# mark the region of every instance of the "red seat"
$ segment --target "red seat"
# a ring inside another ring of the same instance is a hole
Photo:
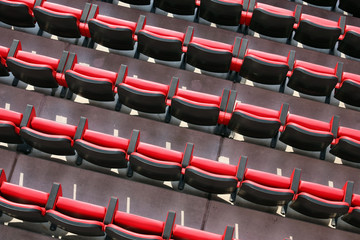
[[[341,81],[336,85],[334,97],[339,100],[347,104],[354,105],[352,106],[360,107],[360,75],[355,74],[346,72],[345,71],[342,75]]]
[[[44,192],[35,190],[7,182],[5,173],[3,169],[0,169],[0,211],[5,213],[13,217],[20,219],[24,221],[37,222],[46,222],[45,213],[45,206],[47,203],[49,197],[49,193]]]
[[[40,1],[32,0],[0,0],[0,21],[13,26],[22,27],[34,27],[35,25],[35,20],[33,10],[35,4]]]
[[[345,160],[360,163],[360,130],[358,130],[341,126],[340,126],[338,130],[336,139],[332,142],[331,146],[330,153]]]
[[[8,143],[22,143],[22,141],[19,134],[20,132],[20,124],[24,114],[13,111],[0,108],[0,141]]]
[[[360,195],[358,194],[353,194],[351,202],[351,206],[348,213],[343,216],[342,219],[346,222],[354,226],[359,227],[360,227]]]

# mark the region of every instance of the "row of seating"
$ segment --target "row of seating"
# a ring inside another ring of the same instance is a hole
[[[156,152],[147,144],[139,145],[138,147],[163,159],[157,160],[139,153],[130,155],[130,165],[135,172],[157,180],[180,180],[179,187],[184,188],[183,181],[192,186],[201,190],[218,194],[231,193],[233,202],[237,195],[244,199],[254,203],[266,206],[285,206],[285,211],[287,206],[300,213],[315,218],[324,219],[341,217],[345,221],[354,226],[360,227],[360,195],[353,193],[353,182],[349,181],[340,189],[302,180],[301,179],[301,169],[294,169],[290,177],[281,176],[274,174],[247,168],[247,157],[241,157],[237,166],[222,163],[192,156],[193,145],[188,143],[182,157],[182,163],[176,163],[169,157],[170,153],[177,158],[176,153],[170,150]],[[108,208],[93,205],[61,197],[61,188],[60,184],[54,184],[50,193],[41,192],[7,183],[4,171],[0,169],[1,177],[0,188],[1,192],[0,199],[0,211],[22,220],[36,222],[51,221],[53,230],[56,225],[75,234],[96,236],[102,235],[108,224],[115,223],[114,228],[120,227],[134,231],[133,226],[126,225],[132,223],[131,218],[124,222],[114,221],[113,217],[120,213],[116,213],[117,201],[111,200]],[[182,180],[178,176],[184,172]],[[183,170],[181,165],[188,164]],[[128,217],[134,215],[124,215]],[[157,233],[161,235],[161,230]]]
[[[335,88],[335,98],[348,104],[360,107],[360,75],[347,72],[343,72],[343,62],[338,62],[335,68],[331,68],[295,59],[295,52],[291,50],[287,56],[276,55],[248,48],[248,43],[247,39],[236,38],[234,45],[230,45],[198,38],[194,38],[188,46],[186,62],[191,65],[203,69],[213,71],[237,71],[240,76],[258,83],[270,85],[279,85],[280,92],[284,90],[287,77],[289,78],[287,86],[302,93],[317,96],[326,96],[326,102],[330,102],[330,96]],[[168,87],[128,77],[121,66],[119,73],[108,71],[93,67],[89,67],[78,64],[76,54],[64,51],[60,59],[56,59],[22,50],[19,40],[14,40],[10,48],[0,46],[0,76],[8,76],[10,70],[17,79],[37,87],[50,88],[57,88],[59,85],[70,89],[70,91],[92,100],[103,101],[113,101],[116,93],[120,96],[123,91],[125,85],[139,86],[142,81],[143,90],[152,90],[160,92],[164,95],[168,95]],[[182,53],[181,47],[179,51],[161,41],[150,41],[148,47],[139,47],[141,52],[158,59],[165,59],[176,55],[181,57]],[[221,104],[215,100],[213,104]],[[205,43],[209,48],[203,48]],[[175,95],[177,87],[173,88]],[[159,112],[164,112],[162,108]]]
[[[301,0],[314,6],[316,6],[330,8],[333,10],[335,10],[336,5],[337,6],[341,9],[347,12],[352,14],[357,17],[360,17],[360,5],[359,1],[355,0],[308,0]],[[292,1],[297,1],[295,0],[289,0]]]
[[[62,37],[78,38],[82,36],[89,37],[94,41],[109,47],[125,50],[131,48],[139,33],[144,38],[157,39],[162,37],[164,42],[170,42],[179,49],[182,43],[188,44],[191,36],[186,39],[184,34],[159,29],[155,27],[145,25],[143,21],[137,23],[99,14],[99,7],[95,4],[87,3],[82,10],[46,1],[36,0],[2,0],[0,4],[1,21],[11,25],[26,27],[34,26],[35,18],[41,30]],[[290,38],[294,29],[295,31],[294,40],[315,48],[328,49],[333,49],[339,39],[339,45],[338,50],[352,57],[360,58],[360,49],[357,43],[360,37],[360,27],[346,24],[346,16],[341,16],[337,22],[302,13],[300,5],[293,11],[253,1],[249,5],[247,11],[242,11],[244,1],[218,1],[210,0],[204,1],[211,5],[211,12],[205,14],[205,18],[216,23],[226,25],[246,25],[252,30],[260,34],[277,38]],[[179,59],[179,55],[169,55],[173,58]],[[212,49],[206,44],[202,43],[203,47]],[[229,49],[219,47],[223,51]]]
[[[233,240],[234,227],[227,226],[223,235],[216,234],[196,229],[175,224],[176,213],[172,211],[168,211],[165,222],[140,216],[124,212],[118,210],[118,199],[112,196],[107,207],[106,207],[68,198],[62,196],[62,188],[60,183],[53,183],[50,193],[28,188],[7,182],[4,170],[0,168],[0,212],[25,221],[34,222],[51,222],[50,229],[54,231],[58,227],[72,233],[85,236],[103,236],[106,234],[107,239],[126,239],[130,240],[147,239],[159,240],[174,239],[190,239]]]
[[[213,17],[216,13],[213,12],[214,6],[227,3],[232,7],[237,4],[243,4],[243,9],[247,9],[246,6],[249,3],[245,0],[244,1],[240,0],[226,1],[216,0],[191,0],[187,1],[175,0],[154,0],[153,4],[155,7],[174,14],[183,15],[195,15],[196,8],[200,8],[200,16],[205,14],[207,12],[211,12]],[[339,0],[339,8],[360,18],[360,3],[356,0]],[[305,2],[318,6],[335,8],[338,0],[302,0]],[[151,0],[120,0],[118,1],[133,5],[151,5]],[[100,0],[106,2],[113,3],[113,0]],[[296,0],[289,0],[293,2]]]

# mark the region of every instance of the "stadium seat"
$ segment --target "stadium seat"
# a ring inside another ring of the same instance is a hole
[[[184,153],[179,152],[174,150],[170,150],[153,145],[141,142],[137,147],[135,152],[130,155],[129,161],[131,169],[136,172],[142,175],[156,180],[167,181],[175,181],[180,180],[182,168],[187,166],[191,156],[188,152],[192,153],[193,149],[193,144],[187,143]]]
[[[169,211],[166,218],[166,221],[164,222],[135,215],[123,212],[117,211],[114,214],[112,221],[105,221],[106,225],[105,231],[107,236],[111,239],[119,239],[138,240],[142,239],[146,240],[167,240],[172,239],[172,235],[173,229],[175,225],[175,219],[176,215],[174,211]]]
[[[228,26],[235,26],[240,25],[240,21],[243,9],[243,0],[201,0],[199,10],[199,17],[213,23]]]
[[[35,27],[35,20],[33,10],[34,6],[39,6],[43,0],[0,0],[0,21],[1,21],[12,26],[21,27],[28,27],[30,28]]]
[[[48,193],[17,185],[7,182],[5,172],[4,170],[0,168],[0,211],[8,215],[24,221],[35,222],[46,222],[45,213],[45,206],[47,203],[49,197],[49,193]]]
[[[356,17],[360,17],[360,2],[356,0],[339,0],[339,8],[354,15]]]
[[[59,85],[59,83],[63,85],[64,80],[64,76],[63,74],[65,70],[72,66],[74,59],[75,61],[76,56],[72,53],[66,52],[68,51],[63,51],[61,58],[57,59],[38,54],[22,51],[21,44],[19,40],[14,40],[11,46],[6,62],[8,68],[17,79],[37,87],[48,88],[57,88]]]
[[[313,5],[324,7],[332,7],[332,8],[336,6],[337,0],[304,0],[304,1]]]
[[[193,240],[197,239],[216,240],[231,240],[235,238],[233,238],[234,232],[234,227],[230,226],[227,226],[225,230],[223,235],[216,234],[211,232],[195,229],[190,228],[185,226],[177,225],[175,225],[173,232],[174,239],[189,239]]]
[[[1,46],[0,47],[0,77],[5,76],[9,76],[8,69],[7,71],[6,59],[8,55],[9,49],[9,48]]]
[[[194,124],[207,126],[212,125],[216,125],[221,122],[220,116],[221,116],[220,112],[225,112],[227,107],[229,98],[230,90],[226,89],[223,90],[222,96],[219,96],[208,94],[192,91],[190,90],[178,89],[175,95],[171,100],[171,110],[170,108],[171,115],[183,121]]]
[[[332,143],[331,146],[330,153],[345,160],[353,162],[360,163],[360,130],[358,130],[341,126],[339,126],[337,137]]]
[[[352,73],[344,72],[342,76],[341,81],[336,85],[334,97],[339,100],[347,104],[354,105],[352,106],[360,107],[360,75],[354,74]]]
[[[277,135],[281,125],[284,125],[288,112],[289,105],[283,103],[279,111],[274,110],[244,103],[236,102],[234,110],[230,121],[228,127],[231,130],[246,136],[258,138],[272,138]]]
[[[117,86],[118,102],[116,108],[117,111],[119,111],[122,104],[130,108],[140,111],[150,113],[164,113],[166,110],[166,106],[170,104],[167,98],[171,98],[176,90],[178,86],[178,78],[173,78],[170,84],[171,86],[128,76],[127,75],[127,66],[122,64],[118,75]]]
[[[76,63],[72,69],[66,71],[65,75],[65,79],[68,87],[70,91],[81,96],[92,100],[101,101],[114,101],[115,91],[116,86],[118,77],[120,73],[120,70],[118,74],[114,72],[84,65]]]
[[[250,22],[249,29],[260,34],[276,38],[290,38],[292,34],[293,27],[296,21],[295,17],[301,13],[302,7],[297,5],[295,10],[293,11],[262,3],[257,2],[254,9],[252,13],[248,13],[249,17],[251,18]]]
[[[330,68],[315,64],[297,60],[295,62],[293,71],[289,79],[287,86],[301,93],[316,96],[330,96],[331,93],[340,79],[341,79],[343,68],[343,62],[338,62],[335,68]]]
[[[292,200],[298,189],[300,180],[301,170],[299,169],[294,169],[290,178],[274,174],[256,170],[247,168],[241,180],[240,191],[239,189],[238,195],[243,198],[254,203],[267,206],[280,206],[285,205]]]
[[[343,53],[349,56],[356,58],[360,58],[360,47],[358,43],[360,40],[360,27],[353,26],[349,25],[346,25],[344,33],[344,35],[340,36],[338,50]]]
[[[0,141],[2,142],[9,143],[18,144],[22,143],[22,141],[19,134],[20,132],[20,125],[24,114],[13,111],[2,108],[0,108]]]
[[[239,66],[236,58],[238,57],[242,40],[237,36],[233,45],[231,45],[209,40],[201,38],[193,37],[189,44],[187,49],[186,62],[187,63],[192,66],[206,71],[220,73],[227,73],[231,70],[232,71],[238,71]]]
[[[351,202],[351,198],[353,194],[353,182],[349,181],[344,185],[343,189],[339,189],[315,183],[305,181],[301,181],[299,187],[298,192],[295,197],[293,201],[289,206],[293,209],[303,214],[311,217],[324,219],[331,218],[335,218],[347,213],[349,209]]]
[[[139,24],[144,18],[140,16],[139,19],[138,24],[134,22],[124,20],[103,15],[98,14],[95,18],[90,19],[88,23],[91,39],[95,42],[99,44],[112,49],[121,50],[134,50],[134,43],[135,33],[138,25],[141,30],[141,26]]]
[[[155,7],[167,12],[174,14],[183,15],[193,15],[195,14],[196,6],[196,0],[154,0],[154,5]]]
[[[185,34],[184,33],[157,27],[146,25],[141,31],[140,29],[137,35],[138,45],[137,49],[138,53],[140,53],[152,58],[161,60],[166,61],[181,61],[183,54],[183,45],[187,46],[192,37],[193,33],[193,27],[189,27]]]
[[[301,149],[309,151],[321,151],[327,148],[336,136],[338,130],[339,118],[338,116],[334,115],[329,123],[325,122],[301,116],[289,113],[285,125],[280,128],[281,134],[279,140],[291,146]]]
[[[245,53],[239,74],[240,76],[255,82],[263,84],[274,85],[278,85],[283,84],[286,79],[289,70],[291,70],[294,63],[295,51],[290,51],[287,57],[273,54],[251,49],[247,49]]]
[[[135,149],[130,149],[133,145],[131,140],[135,141],[135,147],[137,143],[138,145],[139,131],[133,130],[130,140],[125,138],[117,137],[107,134],[102,133],[87,129],[86,128],[83,135],[81,138],[75,139],[74,147],[79,157],[88,161],[96,165],[108,168],[127,168],[127,162],[128,154],[132,153]],[[80,165],[81,163],[79,158],[76,164]]]
[[[85,236],[103,236],[104,223],[103,222],[105,218],[107,213],[111,214],[105,207],[96,205],[81,201],[63,197],[59,196],[56,201],[53,201],[53,204],[48,204],[46,207],[46,219],[51,222],[51,230],[55,230],[56,226],[69,232]],[[114,200],[110,199],[109,205]]]
[[[240,184],[240,180],[245,168],[245,164],[240,164],[246,162],[243,158],[248,158],[242,156],[239,161],[237,166],[227,164],[199,157],[193,156],[190,161],[189,166],[186,167],[185,172],[185,183],[186,183],[193,187],[203,191],[215,194],[227,194],[236,192]]]
[[[323,49],[333,49],[338,39],[345,27],[345,17],[343,16],[340,17],[338,22],[333,21],[306,14],[301,14],[300,20],[298,24],[296,24],[294,28],[296,29],[293,39],[303,44],[313,47]]]
[[[98,6],[94,4],[86,3],[84,10],[73,8],[68,6],[50,2],[44,1],[41,5],[34,7],[34,14],[40,29],[51,34],[62,37],[69,38],[80,38],[82,34],[83,36],[90,37],[87,24],[88,20],[94,18],[98,13]]]
[[[354,226],[359,228],[360,226],[360,195],[358,194],[353,194],[351,202],[351,205],[348,213],[343,216],[342,219],[346,222]]]
[[[73,147],[73,140],[76,135],[81,136],[87,121],[87,119],[82,117],[79,122],[79,126],[74,126],[69,124],[61,123],[54,121],[42,118],[36,116],[33,106],[28,105],[25,113],[21,123],[21,127],[20,134],[24,141],[29,145],[39,150],[50,154],[65,155],[74,155],[75,153]]]

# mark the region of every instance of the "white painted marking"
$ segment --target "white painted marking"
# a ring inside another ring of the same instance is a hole
[[[126,213],[130,213],[130,197],[127,197],[126,211]]]
[[[139,76],[134,74],[133,77],[135,78],[139,78],[137,77]]]
[[[245,83],[245,85],[252,86],[253,88],[254,84],[253,81],[247,80],[246,78]]]
[[[36,54],[36,51],[32,50],[34,51],[31,51],[31,53]]]
[[[76,200],[77,188],[77,184],[74,184],[73,187],[73,199]]]
[[[346,108],[346,107],[344,103],[344,102],[339,101],[339,105],[338,106],[342,108]]]
[[[338,157],[335,157],[334,163],[337,164],[343,164],[342,159]]]
[[[96,44],[98,45],[94,48],[97,50],[109,53],[110,52],[109,48],[106,47],[99,44]]]
[[[181,89],[186,90],[187,90],[187,87],[185,86],[181,86]]]
[[[171,185],[171,181],[165,181],[164,180],[163,185],[167,186],[171,188],[173,188],[172,183]]]
[[[22,172],[20,172],[19,181],[19,186],[23,186],[24,180],[24,173]]]
[[[181,226],[184,226],[184,212],[182,209],[181,214]]]
[[[260,38],[260,34],[256,32],[254,32],[254,37],[259,38]]]
[[[56,155],[51,155],[50,157],[54,159],[58,159],[63,161],[67,161],[66,156]]]
[[[55,35],[51,35],[51,37],[50,38],[54,40],[59,40],[57,36]]]
[[[26,88],[26,90],[30,91],[34,91],[35,90],[34,86],[28,84]]]
[[[171,142],[166,142],[165,147],[167,149],[171,150]]]
[[[230,199],[231,195],[229,194],[217,194],[216,196],[221,199],[222,199],[228,203],[229,204],[234,205],[234,203],[230,201]]]
[[[244,141],[244,136],[240,134],[234,132],[234,136],[233,139],[236,140],[240,141]]]
[[[346,55],[344,53],[340,53],[340,57],[342,58],[346,58]]]
[[[229,164],[229,158],[224,156],[220,156],[218,159],[219,162]]]
[[[74,100],[74,102],[76,102],[84,104],[89,104],[89,102],[90,104],[89,99],[82,97],[78,95],[77,94]]]
[[[299,92],[298,91],[294,91],[293,94],[294,97],[300,97]]]
[[[202,69],[196,68],[194,69],[194,73],[202,74],[200,73],[202,73],[201,70]]]
[[[171,13],[167,13],[167,17],[175,18],[173,17],[175,16]]]
[[[86,66],[91,66],[87,63],[81,62],[78,63],[81,65]]]
[[[343,11],[344,16],[345,15],[349,15],[349,13],[345,11]]]
[[[67,122],[67,117],[62,116],[60,115],[56,115],[56,120],[55,121],[57,122],[66,124]]]
[[[188,128],[188,123],[187,123],[183,121],[181,121],[179,125],[181,127]]]
[[[328,186],[330,187],[334,187],[334,185],[333,181],[328,181]]]
[[[308,3],[303,1],[302,0],[303,5],[308,5]]]
[[[6,110],[10,110],[10,103],[5,103],[5,108]]]
[[[236,222],[235,225],[235,239],[239,239],[239,226]]]
[[[119,136],[119,132],[118,129],[114,129],[113,136],[118,137]]]
[[[281,168],[277,168],[277,175],[282,176],[282,169]]]
[[[0,146],[8,147],[8,144],[3,142],[0,142]]]
[[[289,145],[287,145],[285,151],[286,152],[294,152],[293,148]]]
[[[302,48],[304,48],[303,43],[302,45],[299,41],[297,44],[297,47]]]
[[[147,62],[154,63],[155,63],[155,59],[150,57],[149,57],[147,61]]]
[[[15,30],[14,26],[11,26],[11,30]]]
[[[130,111],[130,115],[137,116],[139,115],[138,111],[137,111],[133,109]]]
[[[218,26],[214,23],[210,23],[210,27],[218,28],[216,27]]]
[[[131,8],[130,4],[124,3],[120,1],[119,0],[118,5],[124,7]]]
[[[276,214],[280,215],[281,217],[282,215],[281,213],[283,208],[282,206],[278,206],[277,209]]]

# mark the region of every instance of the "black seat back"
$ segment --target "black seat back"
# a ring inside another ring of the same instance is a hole
[[[233,3],[225,2],[217,0],[202,0],[200,5],[200,9],[199,16],[204,19],[217,24],[224,25],[232,26],[236,26],[240,24],[241,13],[243,9],[242,5],[237,3]]]

